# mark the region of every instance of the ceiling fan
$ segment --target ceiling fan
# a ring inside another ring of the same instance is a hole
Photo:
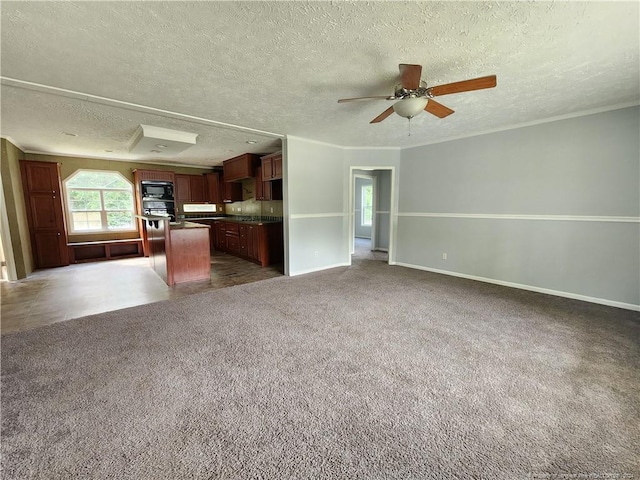
[[[433,100],[434,97],[450,94],[496,87],[496,76],[493,75],[431,87],[421,80],[422,66],[411,64],[399,64],[400,78],[400,84],[396,86],[394,94],[390,96],[376,96],[339,99],[338,103],[369,99],[400,100],[388,108],[369,123],[380,123],[394,112],[403,117],[410,119],[424,110],[440,118],[444,118],[455,111]]]

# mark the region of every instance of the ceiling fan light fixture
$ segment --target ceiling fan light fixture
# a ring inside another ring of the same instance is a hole
[[[407,97],[395,103],[393,106],[395,113],[403,117],[410,119],[422,112],[426,106],[428,101],[428,97]]]

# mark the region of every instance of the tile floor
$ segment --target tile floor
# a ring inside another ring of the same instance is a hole
[[[191,282],[169,287],[162,280],[149,266],[149,259],[143,257],[110,261],[85,263],[58,268],[39,270],[33,273],[26,279],[15,282],[0,282],[0,329],[2,334],[14,332],[88,315],[175,298],[208,290],[257,281],[282,275],[282,264],[265,268],[224,253],[214,252],[211,258],[212,265],[210,281]]]

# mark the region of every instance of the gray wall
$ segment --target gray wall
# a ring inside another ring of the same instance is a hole
[[[545,291],[550,291],[627,307],[640,305],[640,183],[639,108],[628,108],[405,150],[401,154],[396,260],[399,264],[441,271]]]
[[[343,151],[340,147],[309,141],[295,137],[287,137],[284,167],[285,171],[284,212],[285,232],[289,234],[285,252],[288,274],[293,275],[349,264],[350,258],[348,247],[349,228],[345,203],[345,184]]]

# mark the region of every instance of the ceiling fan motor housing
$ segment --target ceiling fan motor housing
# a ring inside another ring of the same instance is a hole
[[[433,98],[433,95],[431,93],[431,89],[427,87],[425,83],[421,81],[422,85],[416,89],[408,89],[403,87],[402,84],[398,84],[395,89],[394,96],[389,99],[401,99],[413,97],[424,97]]]

